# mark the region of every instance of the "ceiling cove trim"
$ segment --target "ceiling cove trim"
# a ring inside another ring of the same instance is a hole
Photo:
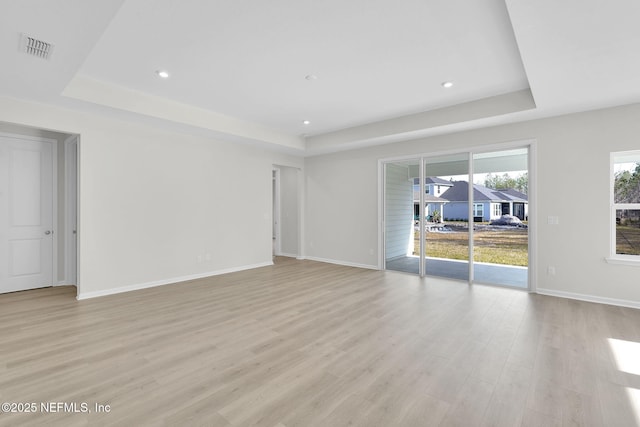
[[[62,95],[66,97],[129,112],[208,130],[228,135],[234,139],[240,139],[254,142],[259,141],[280,146],[284,148],[303,151],[305,147],[304,137],[291,135],[276,131],[261,125],[190,105],[151,95],[124,87],[101,81],[86,76],[80,75],[74,78],[64,90]]]
[[[452,126],[464,128],[466,124],[470,126],[474,123],[485,120],[535,110],[536,106],[530,89],[518,91],[442,108],[363,125],[310,137],[307,138],[307,154],[329,150],[338,150],[347,146],[354,148],[367,145],[377,145],[413,139],[431,135],[439,129],[444,129]]]

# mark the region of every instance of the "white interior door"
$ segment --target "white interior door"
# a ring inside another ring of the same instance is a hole
[[[53,146],[51,142],[0,136],[0,293],[4,293],[53,285],[53,159]]]

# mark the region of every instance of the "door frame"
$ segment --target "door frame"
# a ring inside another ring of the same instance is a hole
[[[454,154],[469,153],[469,175],[473,177],[473,166],[472,155],[478,153],[507,150],[519,148],[528,148],[528,269],[528,292],[536,293],[537,287],[537,139],[524,139],[503,143],[489,144],[446,150],[383,158],[378,159],[378,270],[384,270],[386,261],[385,250],[385,193],[384,189],[385,177],[385,164],[397,161],[403,161],[420,158],[421,182],[422,181],[424,158],[450,155]],[[470,242],[469,285],[473,284],[472,264],[473,233],[470,228],[469,238]],[[469,188],[470,198],[469,215],[472,215],[472,200],[473,188],[470,184]],[[421,215],[421,229],[423,229],[422,218],[425,215]],[[423,271],[421,260],[421,277]],[[425,249],[421,248],[421,253]]]
[[[273,206],[272,207],[272,226],[274,231],[272,236],[273,240],[272,244],[274,245],[272,250],[275,257],[281,255],[281,204],[280,181],[280,175],[281,171],[280,168],[274,166],[272,169],[272,186],[273,190],[272,199]]]
[[[65,209],[64,213],[65,217],[65,276],[62,285],[76,285],[79,294],[78,273],[78,247],[79,243],[78,236],[78,198],[79,194],[78,175],[78,167],[79,135],[72,135],[64,141],[65,155],[65,169],[64,173],[65,187]],[[75,190],[74,197],[68,197]],[[75,238],[75,248],[72,242]]]
[[[273,188],[272,201],[273,205],[272,210],[272,221],[277,237],[275,244],[275,253],[278,256],[293,257],[300,260],[305,259],[304,244],[305,240],[304,227],[305,210],[304,203],[304,172],[302,168],[294,166],[290,166],[282,164],[272,164],[272,178]],[[297,227],[293,228],[291,225],[291,216],[293,213],[292,199],[295,198],[295,214],[297,222]],[[294,244],[292,236],[295,231],[295,241],[297,247],[295,251],[289,246]],[[288,245],[283,248],[284,238],[286,236]],[[295,193],[291,188],[295,185]]]

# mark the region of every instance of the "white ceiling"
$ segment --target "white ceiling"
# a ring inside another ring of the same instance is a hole
[[[526,2],[522,0],[272,0],[268,2],[255,0],[2,0],[0,19],[0,50],[5,66],[0,68],[0,94],[111,114],[126,115],[236,140],[257,142],[309,154],[590,109],[640,102],[640,3],[636,0],[578,0]],[[56,45],[49,61],[31,57],[18,51],[20,32],[32,35]],[[168,80],[159,79],[154,71],[165,68],[172,74]],[[451,89],[441,87],[443,81],[455,82]]]

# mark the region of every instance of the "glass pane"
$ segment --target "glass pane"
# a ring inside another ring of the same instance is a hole
[[[635,255],[640,255],[640,210],[626,209],[622,209],[620,210],[616,210],[616,254]]]
[[[385,183],[384,206],[385,230],[385,269],[419,274],[419,246],[414,237],[416,223],[419,219],[419,204],[415,200],[416,195],[419,196],[414,185],[414,179],[419,176],[420,159],[389,163],[385,163]]]
[[[462,153],[454,155],[433,157],[425,159],[425,205],[424,209],[425,215],[425,274],[456,279],[468,280],[469,274],[469,237],[468,228],[469,224],[468,175],[468,153]],[[419,239],[419,233],[416,233],[416,239]]]
[[[637,154],[630,154],[614,156],[614,203],[640,203],[640,152]]]
[[[528,148],[477,154],[473,155],[474,169],[473,183],[474,187],[474,281],[478,282],[524,288],[528,287]]]

